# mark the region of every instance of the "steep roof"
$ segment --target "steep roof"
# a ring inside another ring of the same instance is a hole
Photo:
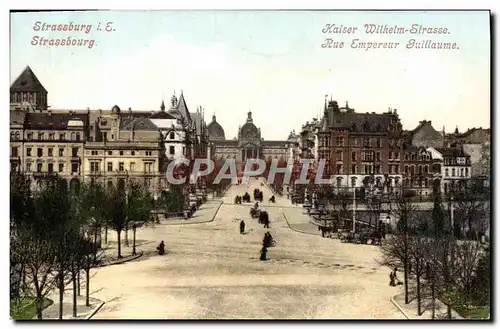
[[[126,125],[122,125],[121,129],[130,131],[133,130],[158,130],[158,128],[152,121],[147,118],[137,118],[127,122]]]
[[[40,82],[34,73],[28,65],[24,70],[19,76],[12,84],[10,88],[10,92],[42,92],[47,93],[47,91]]]
[[[189,121],[191,121],[191,116],[184,98],[183,94],[182,90],[177,103],[176,110],[184,117]]]
[[[83,122],[84,126],[88,125],[88,114],[71,114],[63,113],[65,114],[55,113],[26,113],[26,129],[35,129],[60,130],[67,129],[69,121],[78,120]]]

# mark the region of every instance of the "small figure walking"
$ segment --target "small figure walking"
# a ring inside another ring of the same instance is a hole
[[[243,234],[245,231],[245,224],[244,220],[241,220],[240,223],[240,234]]]
[[[260,261],[266,261],[267,259],[267,247],[265,246],[263,246],[261,250]]]
[[[270,221],[268,217],[264,218],[264,228],[269,228]]]
[[[160,255],[164,255],[165,253],[165,246],[164,241],[161,241],[161,242],[157,248],[158,254]]]

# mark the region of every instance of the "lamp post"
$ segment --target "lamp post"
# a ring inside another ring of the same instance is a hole
[[[132,225],[133,231],[133,248],[132,253],[135,257],[136,253],[136,227],[137,227],[136,223],[133,223],[133,227]]]
[[[355,233],[356,229],[356,187],[354,184],[353,193],[353,233]]]

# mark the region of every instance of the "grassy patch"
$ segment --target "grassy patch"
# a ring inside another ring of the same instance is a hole
[[[489,319],[490,317],[490,307],[488,306],[479,306],[475,307],[473,306],[469,308],[460,308],[462,309],[456,311],[460,314],[460,315],[467,319],[481,320],[482,319]]]
[[[10,310],[11,310],[10,314],[12,319],[17,320],[22,320],[33,319],[36,315],[36,302],[34,297],[28,297],[23,299],[20,303],[16,304],[15,302],[11,301]],[[43,303],[43,309],[47,308],[48,306],[52,305],[53,301],[47,298],[44,298]]]

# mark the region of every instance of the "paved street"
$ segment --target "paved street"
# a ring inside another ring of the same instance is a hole
[[[163,224],[138,230],[137,240],[154,242],[140,245],[145,255],[138,260],[123,264],[97,269],[91,282],[92,296],[106,302],[103,308],[95,315],[93,319],[140,319],[283,318],[307,319],[318,318],[347,318],[360,319],[405,318],[391,302],[390,298],[402,289],[388,286],[388,269],[379,267],[375,259],[379,252],[374,246],[343,244],[338,241],[291,230],[283,215],[283,210],[291,227],[317,234],[317,228],[308,222],[308,217],[302,214],[302,208],[292,206],[288,200],[277,198],[277,204],[267,205],[271,192],[254,180],[249,186],[233,186],[226,195],[214,221],[189,225],[173,225]],[[249,216],[250,205],[231,205],[236,194],[251,193],[254,187],[262,188],[265,200],[262,207],[268,211],[272,220],[270,229],[265,229]],[[269,249],[267,262],[258,261],[263,235],[269,230],[277,242],[276,247]],[[209,221],[220,204],[214,201],[204,205],[203,215]],[[154,249],[161,239],[165,241],[167,256],[157,256]],[[239,235],[239,222],[241,218],[245,220],[247,234]]]

